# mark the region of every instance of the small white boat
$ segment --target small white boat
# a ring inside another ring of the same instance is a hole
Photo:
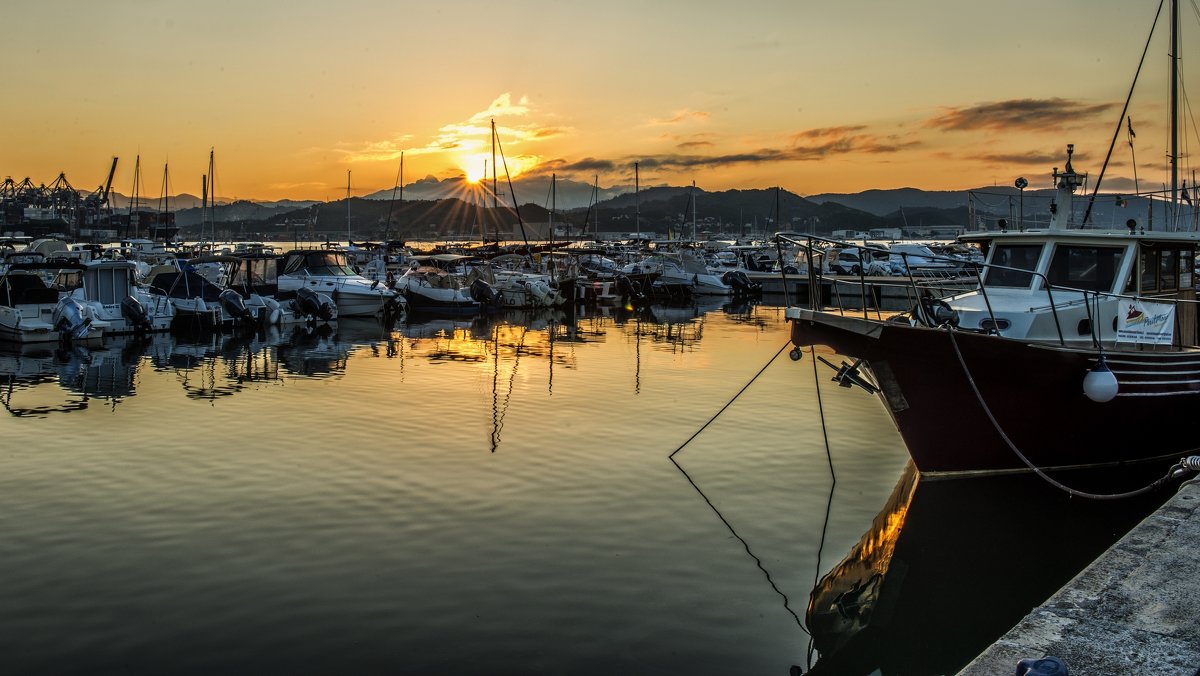
[[[282,256],[282,269],[276,280],[279,292],[297,292],[303,288],[329,297],[336,303],[338,317],[373,316],[388,312],[398,312],[404,309],[404,299],[396,292],[377,280],[370,280],[356,273],[347,263],[347,253],[334,249],[314,249],[310,250],[294,250]]]
[[[479,313],[483,305],[472,296],[471,289],[461,276],[449,274],[446,270],[431,266],[419,266],[415,264],[397,279],[395,288],[407,299],[409,307],[416,312],[457,315],[471,315]]]
[[[106,322],[105,335],[128,334],[169,330],[175,315],[175,308],[164,294],[153,292],[138,285],[135,280],[137,266],[133,261],[121,260],[97,260],[81,265],[82,284],[65,295],[81,305],[95,321]]]
[[[258,250],[221,258],[226,262],[225,285],[240,294],[249,310],[265,325],[284,325],[322,321],[336,321],[338,317],[337,307],[330,296],[306,288],[287,292],[279,291],[278,276],[279,257],[270,252]]]
[[[45,274],[57,274],[60,264],[23,264],[10,268],[0,279],[0,340],[22,344],[64,342],[86,342],[100,339],[106,326],[106,322],[96,321],[89,311],[74,300],[64,297],[59,290],[47,284],[44,279]]]
[[[723,281],[721,276],[708,270],[702,259],[688,252],[668,252],[654,255],[623,269],[626,273],[642,272],[659,273],[658,283],[665,285],[677,285],[688,286],[693,294],[702,295],[732,295],[734,291],[732,287]]]

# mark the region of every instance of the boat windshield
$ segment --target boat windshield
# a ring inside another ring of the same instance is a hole
[[[1061,244],[1055,247],[1047,274],[1047,280],[1052,286],[1092,291],[1109,292],[1113,289],[1115,279],[1120,269],[1125,247],[1073,245]]]
[[[1023,270],[1035,271],[1042,248],[1041,244],[1002,244],[995,247],[990,264],[997,267],[989,267],[986,272],[985,285],[995,287],[1029,288],[1033,278],[1032,274]]]
[[[311,251],[304,253],[303,257],[294,256],[288,260],[285,269],[285,274],[292,274],[301,270],[306,270],[310,275],[319,276],[355,276],[356,272],[346,264],[346,257],[344,253],[329,251]]]

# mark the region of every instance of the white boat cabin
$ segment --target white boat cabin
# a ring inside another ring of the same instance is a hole
[[[1070,227],[1072,193],[1084,177],[1072,171],[1069,154],[1065,172],[1055,172],[1057,206],[1048,229],[992,232],[962,236],[959,241],[978,244],[986,257],[981,289],[940,299],[955,311],[959,329],[990,331],[1003,336],[1066,344],[1086,342],[1120,346],[1136,333],[1130,323],[1144,319],[1162,319],[1164,334],[1152,341],[1136,341],[1143,350],[1147,344],[1189,346],[1197,344],[1196,296],[1193,264],[1200,240],[1200,233],[1143,231],[1131,220],[1125,230],[1105,230]]]

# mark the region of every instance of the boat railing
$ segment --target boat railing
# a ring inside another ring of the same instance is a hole
[[[933,302],[952,295],[969,291],[977,291],[983,300],[990,323],[987,333],[999,334],[999,325],[983,277],[986,270],[1005,270],[1027,276],[1046,292],[1046,305],[1028,308],[1035,313],[1050,310],[1059,344],[1065,346],[1066,342],[1059,311],[1080,306],[1085,308],[1093,346],[1100,347],[1101,333],[1097,328],[1097,315],[1101,301],[1153,302],[1172,305],[1176,310],[1176,324],[1180,321],[1180,308],[1200,306],[1200,300],[1152,295],[1122,294],[1054,284],[1042,273],[1028,269],[982,262],[965,263],[959,276],[925,280],[908,267],[905,252],[894,252],[867,244],[853,244],[809,234],[802,240],[794,235],[779,234],[775,237],[778,247],[785,241],[801,248],[808,254],[809,306],[815,311],[826,311],[822,293],[816,291],[826,279],[830,280],[833,303],[841,314],[846,314],[848,302],[843,301],[841,291],[842,287],[857,287],[863,318],[870,319],[871,306],[867,296],[869,286],[904,288],[912,317],[926,326],[936,326],[940,323],[932,315]],[[861,261],[864,252],[900,255],[907,273],[903,280],[895,283],[873,279],[868,284],[866,272],[860,264],[857,276],[833,275],[826,277],[822,260],[833,247],[845,250],[857,250]],[[964,263],[961,259],[946,256],[921,254],[922,259]],[[876,319],[884,321],[883,310],[875,304]],[[785,302],[791,304],[784,284]],[[971,288],[963,289],[963,282],[971,283]]]

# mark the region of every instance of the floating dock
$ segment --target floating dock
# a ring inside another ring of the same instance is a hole
[[[1200,558],[1197,554],[1200,543],[1200,479],[1185,482],[1176,494],[1065,586],[962,670],[960,675],[977,676],[1014,673],[1019,660],[1052,656],[1062,659],[1072,674],[1122,674],[1188,676],[1200,674]],[[1054,556],[1055,542],[1026,550],[1025,556]]]

